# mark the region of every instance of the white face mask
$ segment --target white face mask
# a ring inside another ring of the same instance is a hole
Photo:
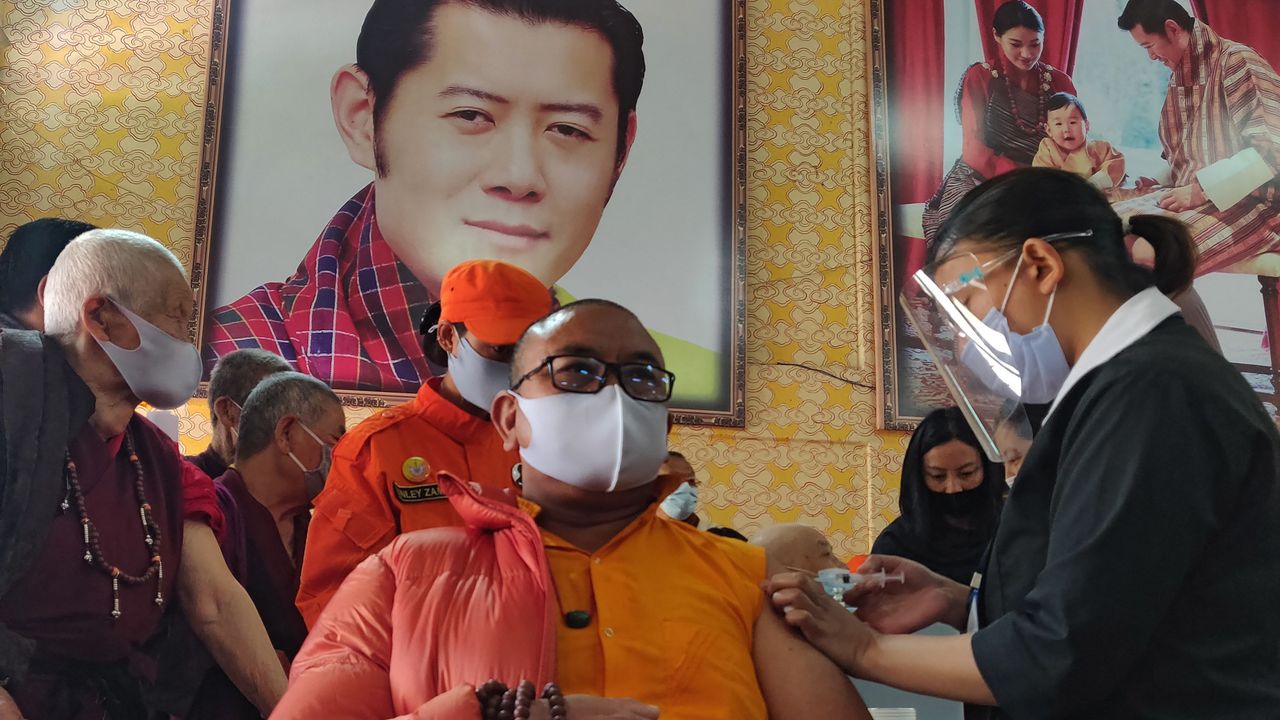
[[[134,313],[119,302],[112,299],[112,303],[131,321],[139,336],[140,344],[136,349],[129,350],[107,341],[97,341],[115,366],[134,395],[139,399],[159,409],[171,409],[183,405],[192,397],[200,381],[202,370],[199,354],[191,343],[178,340]]]
[[[484,357],[477,352],[465,338],[459,337],[457,357],[450,355],[448,359],[448,371],[459,392],[466,401],[488,412],[495,397],[510,387],[510,365]]]
[[[696,510],[698,498],[698,490],[691,482],[685,481],[661,503],[660,507],[665,514],[674,520],[684,520],[691,516]]]
[[[531,434],[529,445],[519,450],[522,461],[539,472],[580,489],[599,492],[624,491],[653,482],[668,454],[666,438],[667,409],[664,403],[638,401],[629,396],[615,383],[594,394],[559,393],[537,398],[528,398],[512,393],[530,426]]]

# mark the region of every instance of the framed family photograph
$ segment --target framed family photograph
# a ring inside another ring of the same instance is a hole
[[[739,426],[745,421],[745,0],[620,0],[630,17],[604,34],[572,19],[575,3],[553,0],[518,3],[372,0],[216,0],[192,283],[200,304],[195,330],[208,371],[220,356],[239,348],[260,347],[282,355],[298,369],[327,382],[351,404],[382,406],[406,400],[427,378],[442,372],[424,357],[418,326],[446,271],[464,260],[484,258],[513,262],[540,278],[562,304],[586,297],[612,299],[636,313],[655,337],[676,380],[671,406],[678,422]],[[405,17],[429,9],[429,33]]]
[[[1280,38],[1255,20],[1275,10],[1264,0],[871,0],[870,22],[877,251],[877,343],[880,427],[907,430],[932,409],[952,403],[942,378],[898,303],[905,282],[926,265],[929,248],[947,218],[967,192],[984,181],[1021,167],[1050,167],[1081,174],[1105,194],[1122,221],[1140,213],[1175,217],[1188,225],[1198,252],[1197,276],[1193,288],[1173,298],[1191,324],[1244,374],[1274,415],[1280,378],[1280,179],[1280,77]],[[1129,253],[1139,263],[1154,263],[1154,250],[1131,234]]]

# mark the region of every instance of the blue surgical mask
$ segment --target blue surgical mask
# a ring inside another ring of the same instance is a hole
[[[670,518],[682,521],[691,516],[696,510],[698,498],[697,488],[690,482],[685,481],[660,504],[661,510]]]
[[[1060,343],[1052,327],[1048,322],[1056,295],[1056,287],[1051,297],[1042,324],[1027,334],[1016,333],[1010,329],[1005,311],[1022,263],[1020,255],[1002,305],[999,309],[993,307],[982,320],[983,324],[1003,336],[1008,343],[1012,365],[1018,373],[1021,384],[1020,397],[1007,397],[1027,404],[1046,404],[1054,401],[1065,382],[1070,370]],[[997,379],[988,361],[980,356],[975,345],[971,343],[961,351],[961,361],[992,389],[1007,396],[1012,395],[1006,383]]]
[[[844,568],[826,568],[817,572],[816,579],[822,587],[825,594],[843,604],[843,595],[855,586],[854,573]]]

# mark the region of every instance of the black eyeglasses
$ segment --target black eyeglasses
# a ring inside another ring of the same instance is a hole
[[[545,358],[543,362],[517,380],[510,389],[517,390],[524,382],[546,369],[555,388],[566,392],[586,394],[597,393],[604,388],[610,373],[615,374],[623,391],[632,398],[646,402],[665,402],[670,399],[675,381],[675,375],[653,363],[608,363],[592,357],[572,355],[557,355]]]

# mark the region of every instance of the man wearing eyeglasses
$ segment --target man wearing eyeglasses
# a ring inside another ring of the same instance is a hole
[[[476,686],[492,679],[513,687],[521,680],[558,683],[572,720],[679,718],[710,720],[798,720],[819,714],[834,719],[868,718],[865,707],[844,674],[765,609],[760,584],[768,574],[764,549],[704,533],[657,516],[658,503],[682,478],[657,476],[667,456],[667,404],[675,382],[657,345],[633,313],[607,300],[573,302],[532,325],[516,346],[509,389],[493,400],[492,421],[506,449],[518,452],[524,468],[524,496],[519,501],[441,472],[436,479],[468,527],[408,532],[352,572],[321,617],[294,665],[290,688],[273,718],[351,717],[482,718]],[[525,718],[566,717],[542,700],[533,702]]]

